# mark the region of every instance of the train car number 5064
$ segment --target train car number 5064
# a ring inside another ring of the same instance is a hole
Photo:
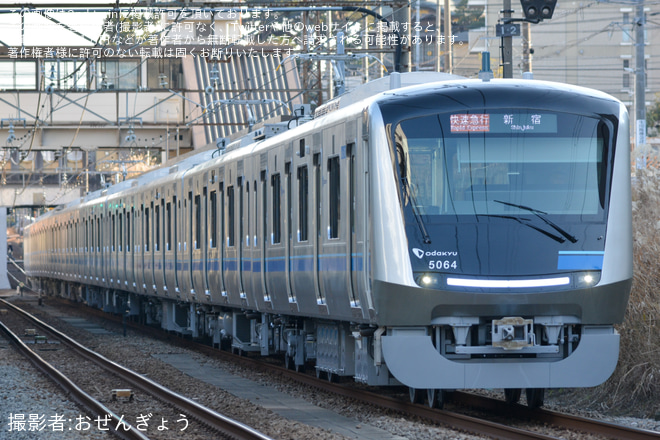
[[[442,269],[446,270],[453,269],[457,269],[457,261],[455,260],[432,260],[430,261],[429,262],[429,269],[432,270],[438,270]]]

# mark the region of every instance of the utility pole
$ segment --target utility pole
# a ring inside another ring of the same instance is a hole
[[[529,22],[522,22],[522,43],[523,47],[522,70],[523,74],[525,73],[532,72],[532,59],[531,36],[531,26]]]
[[[441,46],[440,42],[442,41],[440,37],[441,37],[441,25],[442,21],[441,14],[441,4],[440,0],[436,0],[436,34],[435,38],[436,46],[436,55],[437,53],[436,62],[436,67],[435,72],[441,72]]]
[[[452,58],[453,52],[453,48],[452,46],[453,42],[451,24],[451,11],[450,0],[444,0],[444,32],[445,36],[444,41],[447,46],[447,50],[445,52],[445,62],[444,71],[447,73],[451,73],[453,69]]]
[[[512,53],[512,35],[501,37],[502,45],[502,63],[503,71],[502,78],[513,78]],[[508,23],[511,18],[513,10],[511,8],[511,0],[503,0],[503,22]]]
[[[414,70],[419,72],[419,68],[421,56],[421,44],[415,44],[415,66]],[[415,7],[415,19],[416,23],[420,23],[420,0],[416,0]],[[415,30],[416,32],[416,37],[419,42],[420,34],[420,30],[417,26]]]
[[[635,38],[635,50],[636,48],[635,60],[636,64],[635,69],[635,125],[636,130],[635,139],[635,148],[639,148],[646,143],[646,119],[645,96],[646,79],[645,64],[645,49],[644,26],[645,22],[644,7],[644,0],[637,0],[635,16],[635,23],[636,27]]]

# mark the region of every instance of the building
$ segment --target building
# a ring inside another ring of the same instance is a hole
[[[525,43],[525,37],[514,37],[513,61],[514,77],[522,77],[524,62],[524,45],[529,44],[531,51],[531,71],[536,79],[555,81],[594,88],[613,95],[632,108],[635,82],[635,36],[634,32],[635,8],[628,2],[558,2],[552,18],[530,26],[529,43]],[[657,40],[660,22],[653,17],[660,14],[660,4],[649,2],[644,9],[646,14],[645,33],[646,93],[646,102],[649,106],[657,97],[660,90],[660,47],[652,42]],[[489,43],[495,66],[501,63],[498,38],[493,39],[493,31],[481,37]],[[486,7],[487,23],[494,25],[500,17],[500,3],[493,6],[489,3]],[[514,17],[522,17],[521,4],[513,2]]]

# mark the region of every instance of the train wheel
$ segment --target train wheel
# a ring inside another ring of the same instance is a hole
[[[435,408],[442,409],[444,405],[446,398],[446,391],[437,389],[427,389],[427,396],[428,404],[430,408]]]
[[[412,403],[416,403],[420,404],[423,403],[424,397],[423,390],[410,387],[409,388],[409,392],[410,400]]]
[[[510,404],[514,404],[519,402],[521,395],[521,391],[523,391],[519,388],[510,388],[508,389],[504,389],[504,391],[505,401]]]
[[[527,405],[529,408],[534,409],[543,406],[544,400],[544,388],[533,388],[529,389],[526,389]]]
[[[338,381],[338,375],[335,373],[327,372],[327,378],[328,382],[333,383],[339,382]]]
[[[316,375],[317,379],[323,379],[327,376],[325,376],[325,372],[318,368],[316,368]]]

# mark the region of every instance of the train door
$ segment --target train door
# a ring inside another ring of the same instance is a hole
[[[351,316],[350,303],[348,299],[353,297],[353,293],[348,291],[348,296],[344,296],[339,293],[352,289],[349,274],[351,260],[348,206],[350,202],[347,197],[348,193],[347,164],[351,162],[347,159],[347,147],[344,143],[344,124],[324,130],[323,172],[324,176],[321,198],[323,205],[318,268],[319,286],[321,299],[332,315]]]
[[[250,161],[248,171],[246,172],[245,205],[245,219],[246,223],[245,240],[246,249],[245,256],[245,266],[244,277],[246,292],[246,296],[249,306],[263,308],[263,295],[260,286],[261,273],[260,264],[261,259],[260,254],[260,249],[258,245],[258,238],[259,212],[257,200],[257,181],[253,177],[259,175],[258,171],[259,163],[255,161]]]
[[[118,230],[116,235],[118,244],[117,247],[117,275],[116,284],[120,289],[125,289],[127,285],[126,276],[126,224],[125,220],[126,216],[126,212],[123,201],[120,201],[119,208],[116,212]]]
[[[285,152],[285,164],[284,168],[285,180],[285,195],[284,204],[286,239],[284,275],[285,273],[285,285],[286,289],[277,295],[269,293],[269,297],[272,295],[278,297],[277,302],[278,308],[286,310],[288,301],[290,305],[288,309],[297,310],[297,302],[292,287],[292,260],[294,241],[294,236],[293,229],[294,223],[293,219],[294,217],[293,208],[294,170],[292,162],[292,145],[289,145]]]
[[[96,216],[94,214],[94,208],[90,207],[88,214],[88,222],[89,234],[88,243],[89,247],[88,252],[88,261],[89,279],[91,283],[96,283],[96,265],[95,240],[96,236],[95,229]]]
[[[129,214],[131,237],[128,243],[128,251],[130,252],[129,265],[129,274],[128,285],[132,293],[133,292],[138,292],[138,280],[141,285],[142,283],[141,278],[142,278],[140,270],[141,266],[137,264],[140,260],[140,249],[139,245],[141,237],[141,231],[139,227],[140,211],[135,209],[135,195],[132,198],[130,214]]]
[[[247,256],[245,239],[244,238],[250,229],[246,223],[247,217],[245,214],[246,206],[246,190],[249,195],[250,185],[245,179],[243,172],[243,161],[239,161],[238,166],[238,175],[236,181],[236,193],[238,197],[238,205],[236,210],[237,216],[236,220],[238,232],[238,239],[236,242],[238,249],[238,287],[242,301],[247,300],[245,289],[245,282],[244,278],[246,270],[251,270],[250,263]]]
[[[322,215],[323,211],[322,190],[322,152],[314,153],[313,160],[313,164],[314,176],[313,181],[314,189],[313,193],[314,219],[313,249],[314,263],[313,267],[314,285],[314,290],[318,307],[322,312],[327,313],[327,306],[321,285],[320,264],[321,259],[320,254],[322,247],[322,238],[323,228]]]
[[[208,235],[209,229],[207,208],[208,200],[208,189],[206,183],[208,179],[208,173],[204,173],[201,177],[201,182],[198,175],[194,180],[194,191],[192,195],[191,227],[192,237],[191,241],[192,257],[190,275],[191,291],[199,295],[208,295],[209,293],[207,273],[209,256],[208,255]]]
[[[177,272],[179,260],[179,253],[181,248],[180,235],[178,229],[179,224],[178,213],[180,209],[180,199],[177,198],[177,191],[178,185],[175,184],[165,189],[164,232],[164,236],[165,240],[164,244],[165,258],[164,270],[165,280],[165,290],[172,295],[180,293]]]
[[[103,217],[103,213],[98,213],[94,217],[94,236],[93,240],[94,252],[95,280],[97,283],[102,284],[103,274],[102,270],[103,242],[102,240],[104,236],[102,231]]]
[[[316,179],[313,162],[313,158],[320,154],[320,137],[314,136],[314,150],[311,154],[309,139],[304,138],[294,141],[292,148],[295,152],[291,158],[290,186],[289,195],[291,230],[291,246],[290,257],[288,261],[288,272],[290,276],[288,287],[291,307],[304,313],[318,313],[317,296],[317,287],[315,273],[316,258],[315,209],[317,205],[314,191]]]
[[[255,232],[255,248],[257,248],[259,272],[259,289],[265,305],[272,307],[271,298],[266,279],[267,275],[266,244],[268,233],[268,174],[267,169],[268,155],[265,153],[261,155],[260,162],[259,178],[258,185],[255,180],[255,216],[257,220],[257,229]]]
[[[156,287],[154,272],[155,242],[155,230],[154,207],[153,194],[148,192],[145,201],[144,229],[145,227],[144,246],[145,281],[145,288],[148,293],[155,293]]]
[[[110,285],[114,287],[116,282],[118,273],[117,268],[118,254],[117,231],[117,224],[118,220],[117,216],[117,212],[113,208],[109,211],[110,243],[110,250],[109,255],[110,257],[108,279],[109,278]]]
[[[134,251],[132,248],[132,243],[134,239],[133,222],[132,210],[129,206],[133,204],[131,203],[124,209],[125,217],[125,233],[124,264],[125,280],[124,282],[126,290],[132,291],[134,286],[133,277],[133,261]]]
[[[106,281],[105,269],[106,259],[106,246],[107,234],[105,230],[106,227],[107,217],[103,209],[97,218],[97,253],[98,251],[97,260],[97,276],[100,280],[101,285],[105,285]],[[107,203],[102,205],[107,206]]]
[[[83,240],[81,243],[82,261],[80,267],[84,268],[83,271],[82,278],[87,282],[88,278],[91,278],[92,272],[91,264],[90,243],[90,223],[89,208],[84,208],[81,213],[82,223],[82,228]]]
[[[195,185],[192,177],[186,179],[184,171],[184,176],[181,180],[182,192],[181,190],[182,205],[183,203],[180,219],[181,243],[178,248],[179,252],[177,261],[178,287],[183,294],[188,295],[195,294],[192,278],[193,267],[195,263],[194,258],[196,254],[194,251],[194,237],[193,224],[194,208],[193,203],[195,191]]]
[[[223,179],[224,173],[224,169],[222,168],[216,171],[211,171],[209,191],[209,199],[208,218],[209,226],[208,231],[209,235],[208,240],[207,277],[209,289],[214,303],[222,302],[222,293],[226,291],[224,283],[222,259],[224,246],[223,234],[224,228],[224,184]]]
[[[260,261],[260,249],[258,245],[258,235],[257,231],[259,222],[258,217],[260,215],[257,202],[257,190],[258,186],[257,181],[254,177],[259,175],[260,162],[250,160],[245,163],[244,181],[243,220],[244,225],[243,238],[243,284],[247,305],[251,307],[263,307],[263,295],[260,280],[261,276]]]
[[[72,261],[73,257],[73,231],[73,221],[66,221],[64,229],[64,254],[65,264],[64,269],[65,279],[71,279],[71,275],[72,271],[71,269],[73,265]]]
[[[252,263],[251,258],[252,254],[251,237],[252,226],[251,188],[250,176],[249,169],[244,175],[240,202],[241,222],[241,232],[239,236],[241,239],[241,282],[243,289],[243,300],[246,301],[246,305],[254,305],[254,300],[252,286]]]
[[[165,273],[165,248],[164,244],[165,240],[164,235],[164,218],[165,204],[164,193],[157,192],[156,197],[155,206],[153,207],[154,213],[154,220],[153,224],[154,230],[153,260],[154,268],[154,279],[157,292],[161,295],[166,294]]]
[[[346,126],[346,157],[348,169],[346,173],[348,192],[348,201],[346,208],[348,212],[347,219],[347,229],[349,236],[348,240],[349,246],[347,255],[349,260],[349,281],[348,292],[351,310],[354,317],[362,317],[362,313],[359,290],[359,284],[362,279],[360,275],[364,269],[363,260],[364,251],[361,231],[359,230],[361,225],[358,221],[358,211],[359,207],[363,207],[364,201],[359,200],[359,184],[360,172],[357,147],[357,143],[358,135],[355,121],[349,121]]]
[[[149,275],[148,266],[150,255],[151,236],[149,236],[151,228],[150,207],[146,204],[149,199],[147,195],[149,193],[143,193],[140,200],[139,225],[141,232],[141,238],[138,243],[141,248],[138,265],[140,266],[138,282],[138,290],[144,293],[150,293],[152,283],[148,276]]]
[[[284,240],[282,214],[283,202],[282,195],[284,175],[282,151],[278,149],[271,149],[267,154],[267,169],[262,171],[261,191],[263,199],[265,223],[264,237],[265,241],[264,248],[264,264],[265,288],[272,305],[278,310],[288,310],[287,291],[285,273],[287,262]]]
[[[241,179],[237,174],[236,164],[232,164],[226,167],[225,181],[226,189],[225,205],[224,240],[223,261],[225,288],[225,294],[229,303],[234,304],[241,305],[241,295],[243,292],[240,282],[240,244],[239,213],[240,212],[238,200],[242,191]]]

